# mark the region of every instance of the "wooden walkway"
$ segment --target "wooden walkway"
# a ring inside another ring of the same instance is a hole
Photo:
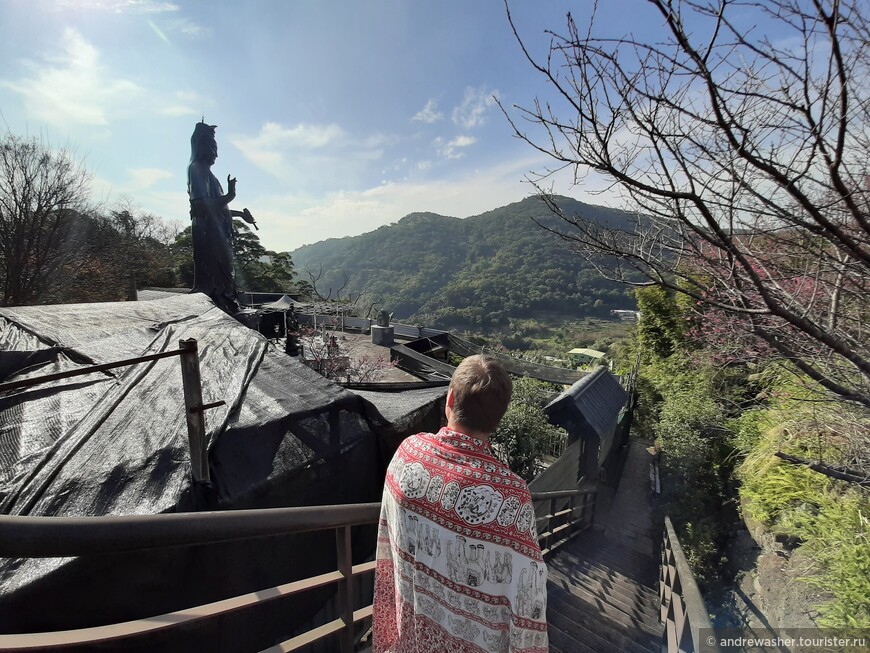
[[[551,650],[555,653],[653,653],[659,651],[660,626],[657,584],[658,564],[657,541],[661,528],[654,528],[649,483],[649,465],[653,457],[642,442],[632,441],[616,492],[606,509],[597,515],[595,528],[580,535],[571,543],[558,550],[548,561],[548,616]]]

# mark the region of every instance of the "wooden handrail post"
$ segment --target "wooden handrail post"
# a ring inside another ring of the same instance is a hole
[[[197,341],[193,339],[183,340],[178,343],[182,351],[180,358],[188,435],[192,477],[194,482],[203,483],[210,482],[205,425],[203,407],[201,381]]]
[[[352,560],[351,529],[350,525],[336,529],[336,545],[338,568],[343,578],[337,584],[339,614],[344,624],[344,628],[339,632],[341,653],[353,653],[353,631],[354,625]]]
[[[662,650],[671,653],[695,653],[701,649],[700,629],[713,630],[702,596],[686,559],[670,518],[666,515],[664,519],[662,558],[660,573],[660,609],[663,628],[661,639]],[[719,646],[708,642],[706,650],[718,652]]]
[[[567,516],[568,522],[567,534],[568,540],[572,537],[575,520],[575,496],[571,496],[569,499],[569,507],[570,511]]]
[[[552,548],[554,539],[553,534],[554,531],[553,520],[556,513],[556,497],[550,499],[548,524],[547,530],[549,534],[548,541],[548,548]]]

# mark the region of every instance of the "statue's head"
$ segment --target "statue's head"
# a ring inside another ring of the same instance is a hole
[[[217,147],[215,135],[216,125],[208,125],[203,121],[196,124],[194,131],[191,137],[191,162],[203,162],[212,165],[215,161],[217,157]]]

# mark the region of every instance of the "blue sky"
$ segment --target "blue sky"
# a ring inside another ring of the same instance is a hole
[[[188,2],[181,0],[6,0],[0,4],[0,112],[6,128],[15,133],[42,137],[55,147],[71,146],[93,174],[95,198],[110,205],[127,194],[141,209],[187,224],[186,170],[190,135],[201,115],[217,126],[219,157],[212,171],[224,182],[229,172],[239,179],[235,208],[248,207],[258,220],[262,242],[270,249],[288,250],[327,238],[359,234],[395,221],[415,210],[465,217],[521,199],[532,193],[523,176],[546,165],[546,160],[515,138],[491,97],[527,106],[535,96],[547,97],[547,86],[525,61],[512,35],[501,0],[312,1]],[[584,12],[592,2],[511,1],[514,18],[536,53],[546,52],[545,27],[563,31],[566,11]],[[601,20],[616,36],[657,26],[661,21],[643,2],[614,0],[600,7]],[[556,191],[595,203],[609,203],[609,195],[589,195],[603,185],[593,177],[573,188],[566,174],[556,178]]]

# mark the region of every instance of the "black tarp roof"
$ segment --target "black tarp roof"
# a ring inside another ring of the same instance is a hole
[[[556,397],[544,409],[551,422],[565,428],[571,436],[577,437],[586,425],[602,442],[613,435],[620,413],[627,402],[628,396],[616,377],[603,366],[599,366]]]
[[[179,359],[171,358],[0,394],[0,514],[55,516],[146,514],[187,510],[308,505],[379,501],[387,452],[378,434],[396,430],[368,401],[316,374],[219,309],[206,296],[196,294],[139,302],[0,308],[0,382],[178,348],[180,338],[198,340],[204,403],[223,400],[227,405],[205,412],[213,487],[205,492],[192,490]],[[100,561],[98,579],[86,560],[0,560],[0,632],[82,627],[135,618],[194,605],[209,582],[193,585],[172,569],[179,555],[155,552]],[[230,581],[223,572],[220,590],[226,597],[310,574],[328,561],[330,546],[316,548],[304,558],[279,549],[252,560],[243,544],[215,548],[186,567],[186,574],[205,574],[217,567],[233,566]],[[70,596],[86,592],[87,601],[70,602]],[[112,576],[131,579],[120,586],[112,585]],[[153,567],[149,573],[132,572],[144,563]]]

